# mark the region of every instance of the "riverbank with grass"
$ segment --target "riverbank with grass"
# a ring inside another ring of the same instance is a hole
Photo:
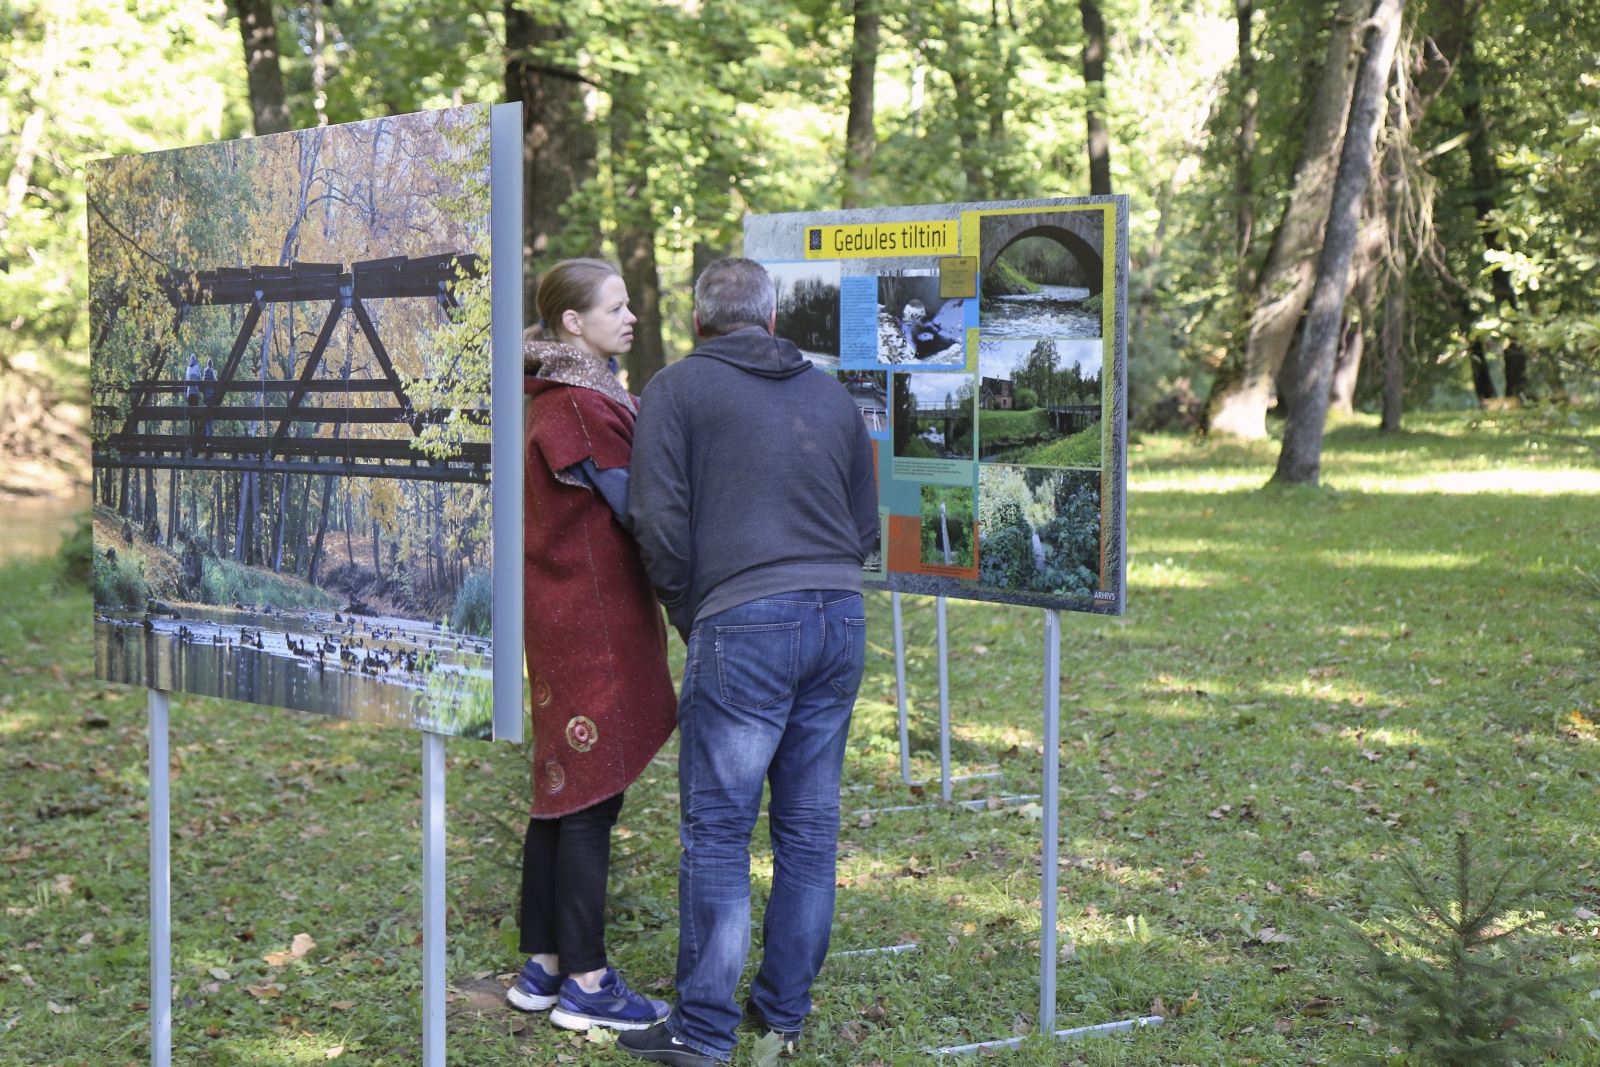
[[[1595,964],[1600,927],[1600,591],[1580,574],[1600,574],[1600,467],[1586,446],[1445,415],[1409,418],[1410,433],[1381,436],[1362,419],[1329,432],[1324,491],[1264,491],[1276,447],[1147,436],[1131,444],[1129,615],[1063,618],[1059,1028],[1164,1012],[1166,1026],[1064,1048],[1038,1040],[999,1057],[1017,1064],[1280,1066],[1345,1063],[1370,1050],[1395,1067],[1406,1064],[1357,992],[1357,951],[1337,933],[1342,919],[1373,926],[1399,851],[1447,850],[1458,827],[1550,864],[1547,941],[1534,964],[1560,972]],[[173,700],[175,1063],[414,1065],[419,1027],[419,741],[415,734],[180,695]],[[954,772],[993,775],[957,785],[976,810],[936,804],[937,788],[909,790],[899,782],[888,596],[869,596],[869,658],[846,761],[834,950],[917,943],[916,952],[830,959],[815,989],[802,1059],[838,1066],[928,1063],[921,1049],[1031,1032],[1036,1024],[1040,824],[1039,793],[1042,612],[949,602]],[[51,564],[16,562],[0,579],[0,993],[0,1065],[123,1065],[146,1057],[144,694],[92,681],[89,594],[62,589]],[[621,1064],[617,1050],[500,1008],[503,978],[518,966],[513,920],[528,768],[516,747],[449,740],[451,1054],[472,1065]],[[634,986],[671,998],[676,931],[676,762],[670,745],[630,791],[615,835],[609,937],[613,958]],[[915,777],[937,774],[937,690],[933,600],[905,598]],[[1577,990],[1552,1063],[1595,1063],[1600,1017],[1586,987]],[[773,860],[760,828],[753,849],[756,939]],[[1600,446],[1600,421],[1589,417],[1574,433]],[[754,1064],[747,1034],[734,1063]]]

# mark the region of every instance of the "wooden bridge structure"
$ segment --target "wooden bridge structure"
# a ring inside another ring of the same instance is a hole
[[[144,378],[109,391],[127,395],[127,404],[96,404],[97,431],[103,419],[123,418],[120,429],[96,435],[92,461],[100,469],[223,470],[451,482],[488,483],[491,446],[486,443],[463,443],[447,458],[431,457],[412,446],[426,425],[442,422],[451,412],[415,408],[364,303],[376,299],[430,298],[447,311],[459,307],[453,289],[458,280],[478,277],[482,269],[477,256],[445,254],[422,258],[396,257],[344,264],[303,263],[205,271],[167,277],[162,284],[180,322],[191,306],[245,305],[245,317],[214,382],[185,380],[181,363],[176,377],[165,377],[172,345],[159,347]],[[238,379],[237,373],[267,306],[272,303],[329,301],[329,309],[304,364],[294,379]],[[322,376],[324,358],[337,324],[349,313],[376,358],[382,377],[356,379]],[[393,398],[392,406],[344,407],[315,402],[315,398],[356,393],[384,394]],[[355,424],[404,426],[408,435],[383,438],[354,438],[346,431]],[[259,435],[214,435],[209,431],[215,422],[255,422],[265,430]],[[297,436],[291,428],[307,424],[336,427],[331,436]],[[280,403],[233,404],[230,399],[244,393],[282,399]],[[467,413],[469,418],[488,420],[487,396],[482,410]]]
[[[1101,420],[1101,407],[1098,403],[1088,405],[1054,405],[1046,407],[1053,429],[1057,432],[1069,436],[1083,431]]]

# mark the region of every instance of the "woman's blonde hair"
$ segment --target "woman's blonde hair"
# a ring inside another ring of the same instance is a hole
[[[545,340],[560,340],[562,319],[566,311],[573,310],[582,314],[594,308],[599,303],[601,287],[609,277],[622,277],[617,267],[603,260],[592,258],[574,258],[561,261],[550,268],[541,278],[535,302]]]

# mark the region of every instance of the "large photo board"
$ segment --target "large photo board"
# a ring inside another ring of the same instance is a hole
[[[482,104],[94,162],[88,174],[93,414],[95,657],[101,679],[477,738],[494,736],[496,676],[514,671],[520,694],[520,613],[495,604],[496,506],[521,485],[517,452],[495,447],[494,391],[520,395],[520,359],[496,354],[493,294],[521,291],[491,277],[506,261],[491,243],[492,220],[492,132],[507,124]],[[520,169],[509,186],[520,197]]]
[[[1115,614],[1125,611],[1127,199],[1117,196],[941,205],[751,216],[745,220],[745,255],[766,265],[778,291],[778,334],[794,341],[815,365],[837,376],[854,396],[875,441],[883,550],[866,564],[869,586],[986,601]]]

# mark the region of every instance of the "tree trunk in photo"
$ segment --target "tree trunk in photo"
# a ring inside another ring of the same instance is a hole
[[[1385,90],[1389,81],[1405,0],[1379,0],[1370,23],[1358,69],[1322,247],[1302,340],[1287,371],[1286,419],[1283,443],[1273,481],[1291,484],[1317,484],[1334,359],[1349,281],[1351,263],[1357,251],[1363,203],[1370,182],[1376,137],[1385,112]]]
[[[213,513],[212,518],[212,552],[219,557],[225,553],[224,526],[224,494],[223,489],[224,475],[220,472],[214,472],[212,476]]]
[[[873,157],[876,145],[875,120],[875,83],[879,45],[881,15],[872,9],[874,0],[855,0],[853,26],[851,68],[848,86],[848,106],[846,124],[846,171],[840,206],[845,209],[860,208],[868,199]]]
[[[248,91],[253,117],[254,132],[257,136],[288,131],[290,124],[280,64],[280,47],[272,0],[235,0],[246,66]]]
[[[246,563],[245,545],[248,522],[247,518],[249,494],[249,483],[251,479],[251,472],[243,472],[239,477],[236,487],[235,528],[232,555],[235,562]]]
[[[1463,124],[1474,132],[1467,142],[1474,207],[1485,248],[1492,253],[1505,250],[1500,235],[1490,227],[1490,219],[1496,208],[1501,179],[1483,112],[1483,101],[1489,90],[1483,83],[1482,69],[1477,55],[1474,28],[1469,21],[1458,66],[1461,83],[1461,104]],[[1508,340],[1502,353],[1505,376],[1504,396],[1521,397],[1527,389],[1526,356],[1520,341]],[[1490,272],[1491,292],[1496,304],[1495,315],[1504,309],[1514,313],[1519,307],[1519,301],[1507,271],[1498,267]],[[1475,347],[1486,370],[1486,360],[1482,359],[1482,342],[1476,342]],[[1471,329],[1469,320],[1462,325]]]
[[[1258,90],[1256,83],[1252,38],[1253,0],[1235,0],[1238,43],[1238,88],[1240,95],[1240,116],[1236,146],[1234,194],[1236,243],[1238,261],[1235,276],[1235,290],[1242,310],[1241,323],[1247,330],[1254,279],[1250,258],[1255,223],[1253,171],[1257,132]]]
[[[289,473],[283,473],[280,477],[276,495],[276,506],[272,529],[272,539],[270,551],[272,569],[276,573],[281,573],[282,553],[289,498]]]
[[[166,534],[166,543],[169,549],[176,543],[179,523],[179,510],[178,489],[180,478],[180,472],[175,469],[168,472],[168,496]]]
[[[1287,208],[1276,228],[1250,302],[1251,314],[1247,331],[1214,382],[1204,410],[1205,431],[1248,438],[1266,437],[1265,417],[1274,384],[1312,290],[1349,109],[1357,56],[1355,28],[1372,10],[1371,0],[1339,0],[1324,62],[1307,121]]]
[[[596,173],[597,140],[593,124],[585,115],[585,80],[562,51],[572,33],[558,18],[545,21],[518,6],[517,0],[505,0],[503,7],[507,57],[505,74],[506,100],[523,102],[524,208],[524,317],[530,323],[537,320],[535,297],[541,270],[565,255],[591,254],[601,247],[598,219],[586,216],[570,223],[561,210]],[[559,10],[554,7],[541,7],[541,12]]]
[[[1111,195],[1109,134],[1105,122],[1105,85],[1106,33],[1103,17],[1095,0],[1078,0],[1085,38],[1083,53],[1083,74],[1088,92],[1086,128],[1091,195]]]
[[[313,585],[317,584],[323,544],[329,516],[333,477],[325,474],[323,481],[322,498],[319,513],[318,524],[307,573],[307,581]]]
[[[352,569],[355,565],[352,536],[353,518],[351,512],[350,494],[343,494],[343,529],[347,545],[347,556]]]
[[[303,577],[305,558],[305,552],[309,531],[309,525],[311,516],[312,480],[309,475],[302,479],[303,487],[301,504],[296,527],[293,562],[293,573],[298,577]]]

